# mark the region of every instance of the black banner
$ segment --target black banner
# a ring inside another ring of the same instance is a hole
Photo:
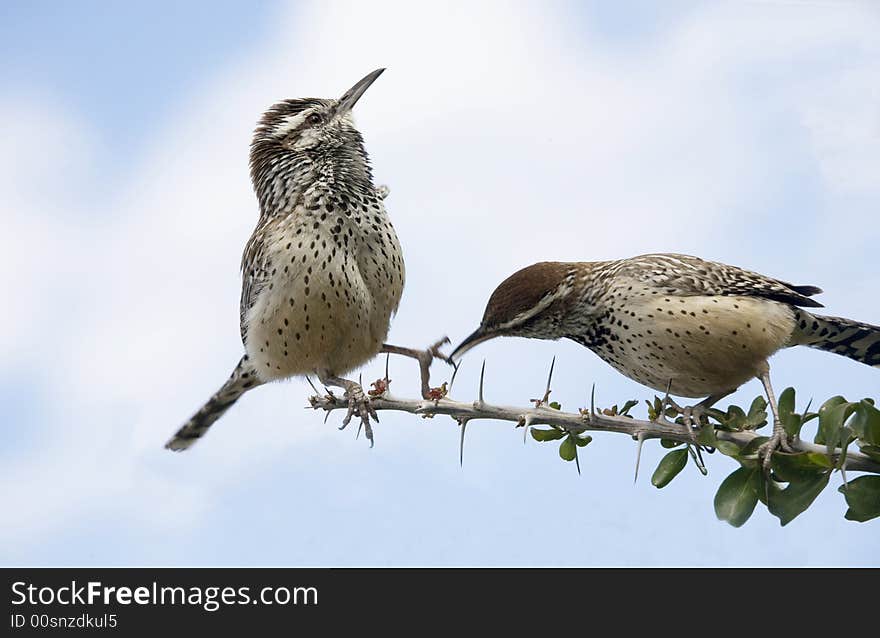
[[[650,627],[650,623],[670,615],[693,622],[704,612],[708,619],[730,604],[741,605],[743,591],[764,594],[748,600],[753,610],[768,604],[770,591],[757,583],[773,584],[774,604],[796,603],[804,583],[833,580],[842,576],[829,570],[607,569],[459,569],[149,568],[5,568],[6,630],[0,633],[11,636],[60,631],[115,633],[129,635],[178,628],[193,628],[199,631],[250,632],[264,628],[302,630],[356,627],[364,623],[371,627],[407,626],[413,614],[432,626],[462,627],[474,617],[507,623],[529,617],[539,618],[544,628],[585,619],[613,622],[619,628]],[[873,581],[877,570],[862,570],[865,580]],[[850,584],[858,570],[847,570],[846,579]]]

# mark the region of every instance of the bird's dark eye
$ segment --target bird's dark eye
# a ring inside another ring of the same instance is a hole
[[[311,113],[307,118],[308,124],[313,125],[317,125],[322,123],[323,119],[321,115],[317,113]]]

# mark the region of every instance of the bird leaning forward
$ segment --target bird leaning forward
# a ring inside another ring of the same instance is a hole
[[[811,297],[823,291],[816,287],[794,285],[737,267],[680,254],[649,254],[622,260],[572,263],[541,262],[522,269],[501,283],[490,297],[480,327],[457,347],[451,356],[456,359],[481,342],[504,335],[544,339],[568,338],[586,347],[628,377],[651,388],[684,397],[705,398],[700,403],[683,409],[688,424],[697,423],[709,407],[755,376],[763,384],[773,416],[773,434],[758,452],[767,468],[773,450],[792,450],[781,421],[769,374],[768,358],[782,348],[803,345],[828,351],[880,368],[880,327],[843,318],[813,314],[804,308],[823,307]]]
[[[245,353],[227,381],[164,446],[170,450],[184,450],[191,446],[247,391],[267,382],[312,373],[326,386],[343,387],[349,407],[343,426],[354,416],[360,417],[369,441],[374,440],[369,417],[378,418],[360,384],[342,377],[382,351],[416,357],[421,365],[423,394],[428,393],[427,370],[433,357],[440,356],[439,343],[423,351],[384,344],[390,321],[400,302],[406,277],[400,244],[384,207],[385,187],[374,187],[369,159],[362,138],[352,119],[352,108],[385,69],[379,69],[365,76],[339,99],[293,99],[280,102],[264,113],[256,128],[250,150],[250,174],[260,210],[258,223],[245,247],[241,266],[243,279],[240,303],[240,331]]]

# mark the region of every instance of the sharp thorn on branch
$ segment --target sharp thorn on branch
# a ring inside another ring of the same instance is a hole
[[[640,465],[640,459],[644,441],[646,437],[644,431],[640,431],[637,436],[637,454],[635,466],[634,480],[634,484],[636,484],[638,477]]]
[[[594,420],[596,416],[595,405],[595,391],[596,387],[595,382],[592,384],[591,391],[590,416],[591,420]]]
[[[460,418],[459,423],[461,428],[460,437],[460,467],[463,467],[463,453],[466,429],[469,419],[465,418]]]
[[[690,443],[686,443],[688,452],[701,474],[706,475],[709,473],[702,461],[702,458],[699,452],[699,446],[694,446]],[[697,447],[696,452],[694,447]]]
[[[520,427],[524,427],[523,436],[526,442],[535,423],[547,423],[547,419],[571,433],[586,431],[608,431],[626,434],[639,441],[639,432],[645,438],[669,438],[686,443],[681,432],[670,432],[669,426],[652,421],[633,418],[624,420],[596,412],[596,384],[591,385],[589,410],[581,407],[575,415],[553,410],[552,416],[547,412],[539,412],[528,407],[512,408],[487,405],[484,398],[486,361],[483,361],[480,374],[480,400],[471,403],[449,400],[427,402],[423,399],[388,398],[378,401],[382,406],[378,411],[387,410],[421,414],[426,413],[446,415],[458,422],[487,418],[516,423]],[[343,410],[344,417],[338,429],[344,429],[354,416],[363,417],[360,412],[362,406],[373,418],[368,422],[361,421],[356,437],[363,429],[373,447],[371,422],[379,422],[376,408],[371,403],[356,407],[340,396],[334,395],[325,387],[326,395],[309,396],[309,404],[304,409],[325,410],[324,422],[329,421],[329,413],[335,410]],[[841,462],[842,450],[834,449],[830,455],[838,461],[834,468],[841,470],[844,485],[848,484],[848,470],[880,473],[880,465],[865,454],[855,451],[847,452],[845,459]],[[750,429],[738,431],[716,431],[719,440],[732,442],[741,448],[760,435]],[[687,445],[688,453],[701,473],[705,475],[707,471],[703,453],[712,453],[712,448],[692,442]],[[825,447],[795,440],[795,448],[801,451],[825,451]],[[463,452],[466,423],[461,434],[459,461],[463,464]],[[636,482],[640,470],[641,440],[634,474]],[[312,388],[316,390],[314,380],[307,378]]]
[[[695,451],[701,467],[705,468],[705,464],[704,460],[702,456],[702,451],[701,446],[697,445],[695,445]]]
[[[454,369],[453,374],[449,383],[449,388],[448,393],[451,394],[454,383],[459,369],[463,362],[459,362],[458,364],[454,364],[453,367]]]
[[[555,355],[552,359],[551,364],[548,375],[545,391],[543,398],[540,405],[546,406],[548,404],[549,398],[551,391],[551,383],[555,365]]]

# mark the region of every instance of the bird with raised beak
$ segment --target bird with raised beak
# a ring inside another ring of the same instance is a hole
[[[360,384],[342,376],[384,351],[416,357],[421,365],[423,394],[427,395],[427,370],[433,356],[439,356],[438,343],[423,352],[384,343],[404,288],[405,272],[400,243],[383,204],[387,189],[374,186],[369,159],[362,138],[352,118],[352,109],[385,69],[377,69],[360,80],[339,99],[304,98],[281,101],[266,111],[256,127],[250,151],[250,175],[259,206],[259,220],[245,247],[241,265],[243,279],[240,303],[240,330],[245,353],[227,381],[165,445],[170,450],[187,450],[248,390],[270,381],[313,374],[326,386],[343,387],[349,408],[342,427],[358,415],[369,440],[374,440],[369,417],[379,420]]]
[[[758,452],[768,468],[773,450],[791,450],[770,380],[768,358],[782,348],[803,345],[839,354],[874,367],[880,367],[880,327],[842,318],[817,315],[805,309],[823,306],[810,297],[821,292],[818,287],[794,285],[744,269],[681,254],[649,254],[622,260],[572,263],[540,262],[518,271],[500,284],[492,294],[479,327],[456,348],[451,356],[456,359],[481,342],[497,337],[512,336],[553,340],[567,337],[586,347],[629,378],[658,391],[704,400],[682,410],[690,433],[708,408],[750,379],[758,378],[763,384],[773,416],[773,434]]]

